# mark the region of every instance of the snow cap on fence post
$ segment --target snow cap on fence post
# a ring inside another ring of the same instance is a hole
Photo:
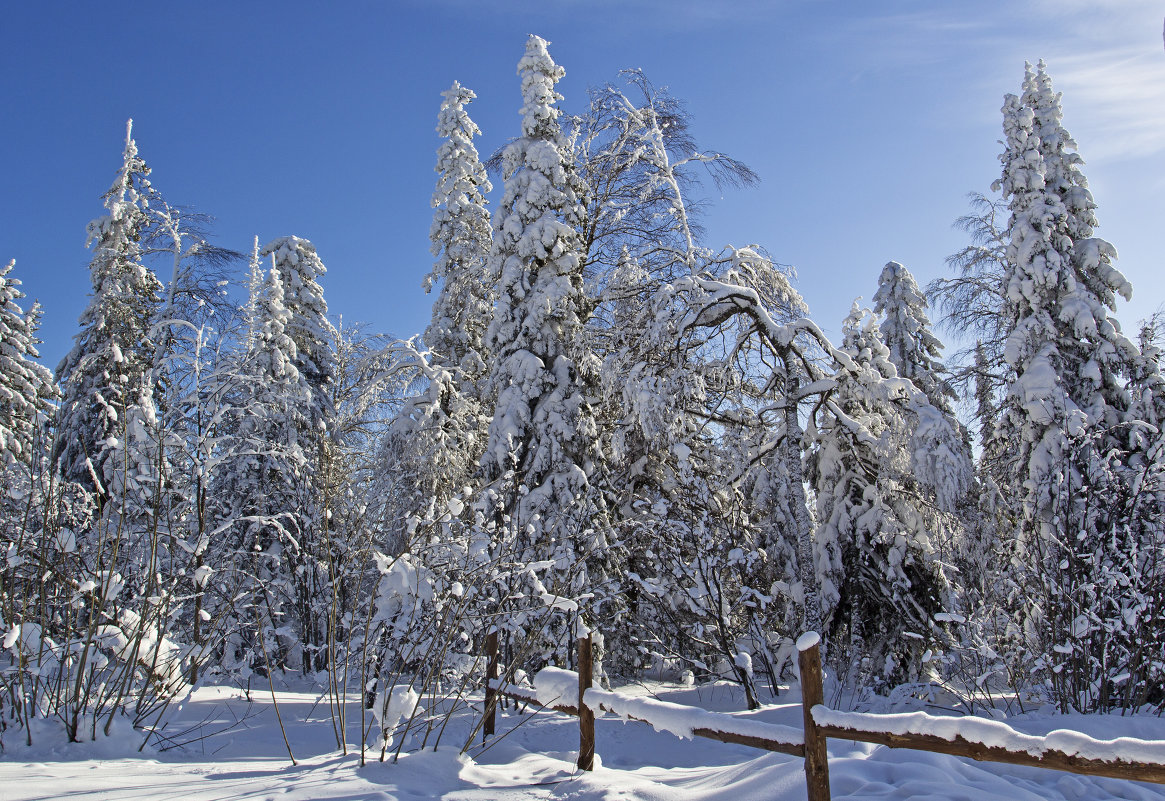
[[[799,652],[807,651],[820,643],[820,635],[814,631],[807,631],[800,636],[796,642],[796,647]]]

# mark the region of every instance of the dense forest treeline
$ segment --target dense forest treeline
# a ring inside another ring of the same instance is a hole
[[[122,166],[89,230],[92,290],[73,348],[53,374],[36,362],[38,306],[24,310],[12,263],[0,273],[0,435],[5,491],[0,501],[0,735],[30,738],[34,719],[59,720],[72,740],[92,738],[124,714],[148,732],[175,697],[203,678],[244,683],[298,671],[325,682],[339,718],[343,693],[362,688],[382,747],[419,692],[459,699],[481,679],[480,643],[498,629],[509,675],[571,660],[579,625],[601,632],[601,673],[609,678],[651,671],[739,681],[753,706],[792,676],[793,641],[805,630],[821,631],[832,676],[856,693],[946,692],[967,706],[998,701],[1090,711],[1165,706],[1165,554],[1160,319],[1148,320],[1133,343],[1114,318],[1116,296],[1130,297],[1111,244],[1094,236],[1097,211],[1045,65],[1028,66],[1020,95],[1006,95],[998,196],[972,198],[967,247],[949,259],[954,273],[923,291],[905,266],[891,261],[871,283],[873,310],[854,305],[835,343],[812,321],[790,273],[758,246],[707,248],[699,222],[700,183],[752,184],[748,166],[697,145],[685,106],[635,71],[593,92],[580,115],[563,115],[555,86],[565,73],[533,35],[519,64],[522,128],[503,150],[483,162],[467,107],[476,96],[457,82],[443,96],[432,231],[432,319],[424,334],[403,342],[334,323],[324,298],[325,264],[309,240],[284,236],[241,256],[207,243],[206,220],[166,202],[128,130]],[[971,345],[945,366],[926,296]],[[497,208],[490,210],[491,175],[502,183]]]

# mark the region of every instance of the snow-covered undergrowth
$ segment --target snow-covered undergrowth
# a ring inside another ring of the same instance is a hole
[[[186,801],[221,799],[456,799],[460,801],[518,801],[553,798],[587,801],[799,801],[805,797],[802,759],[701,739],[683,739],[612,715],[600,716],[596,724],[598,767],[592,774],[581,773],[573,767],[578,738],[577,719],[558,714],[500,711],[497,736],[487,748],[476,742],[465,755],[458,753],[477,717],[466,713],[455,714],[434,751],[435,731],[420,751],[421,734],[407,736],[399,760],[380,762],[372,751],[361,768],[358,750],[345,756],[336,750],[326,698],[319,689],[286,689],[277,695],[290,741],[299,765],[289,762],[268,692],[253,691],[249,698],[232,687],[202,687],[182,704],[150,747],[139,754],[140,736],[127,728],[115,728],[113,737],[94,743],[70,745],[41,731],[32,748],[13,744],[0,761],[0,796],[9,801],[40,799],[113,799],[182,798]],[[830,740],[830,764],[833,799],[970,799],[990,801],[1106,801],[1110,799],[1165,800],[1165,786],[1079,776],[1047,770],[981,763],[942,755]],[[799,727],[801,710],[795,690],[754,712],[739,712],[744,706],[741,689],[722,683],[697,687],[649,683],[620,688],[621,695],[735,714],[743,723]],[[1010,726],[1033,735],[1071,727],[1101,740],[1126,736],[1165,740],[1165,720],[1154,716],[1031,715],[1008,719]],[[359,706],[350,703],[348,742],[358,742]]]

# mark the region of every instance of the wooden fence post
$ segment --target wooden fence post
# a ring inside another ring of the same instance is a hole
[[[577,765],[579,769],[588,771],[593,770],[595,749],[594,712],[584,704],[584,694],[592,685],[592,638],[589,630],[585,637],[578,637],[578,660],[579,694],[578,704],[580,725],[580,746]]]
[[[808,801],[831,801],[828,766],[827,739],[819,730],[812,716],[812,707],[824,703],[820,652],[820,636],[810,631],[797,640],[802,696],[805,748],[805,766]]]
[[[485,694],[485,705],[483,729],[483,740],[495,734],[495,722],[498,693],[492,686],[491,682],[499,678],[498,663],[498,636],[497,629],[492,629],[486,637],[487,664]]]

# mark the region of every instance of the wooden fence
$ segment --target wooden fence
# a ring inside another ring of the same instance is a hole
[[[1139,762],[1117,757],[1103,759],[1083,756],[1052,748],[1017,748],[983,742],[957,734],[947,737],[932,733],[895,732],[886,729],[883,723],[900,716],[847,713],[840,718],[855,725],[844,726],[829,722],[840,717],[824,705],[820,645],[816,635],[808,635],[798,642],[802,689],[803,737],[758,735],[737,730],[739,719],[727,714],[701,712],[701,720],[723,719],[723,725],[691,727],[691,735],[797,756],[804,759],[808,801],[830,801],[827,738],[874,743],[891,747],[935,752],[986,761],[1059,770],[1082,774],[1165,784],[1165,762]],[[655,725],[655,721],[628,713],[626,709],[601,699],[590,708],[583,700],[592,686],[592,651],[590,635],[578,639],[578,693],[576,705],[563,702],[541,703],[535,691],[503,683],[499,678],[497,633],[488,635],[486,645],[488,658],[483,737],[494,736],[496,707],[501,695],[532,706],[580,717],[580,745],[577,764],[581,770],[592,770],[595,750],[594,713],[596,709]],[[997,729],[1004,724],[984,718],[935,719],[980,722]],[[1040,740],[1008,730],[1021,739]],[[1165,742],[1152,744],[1165,752]]]

